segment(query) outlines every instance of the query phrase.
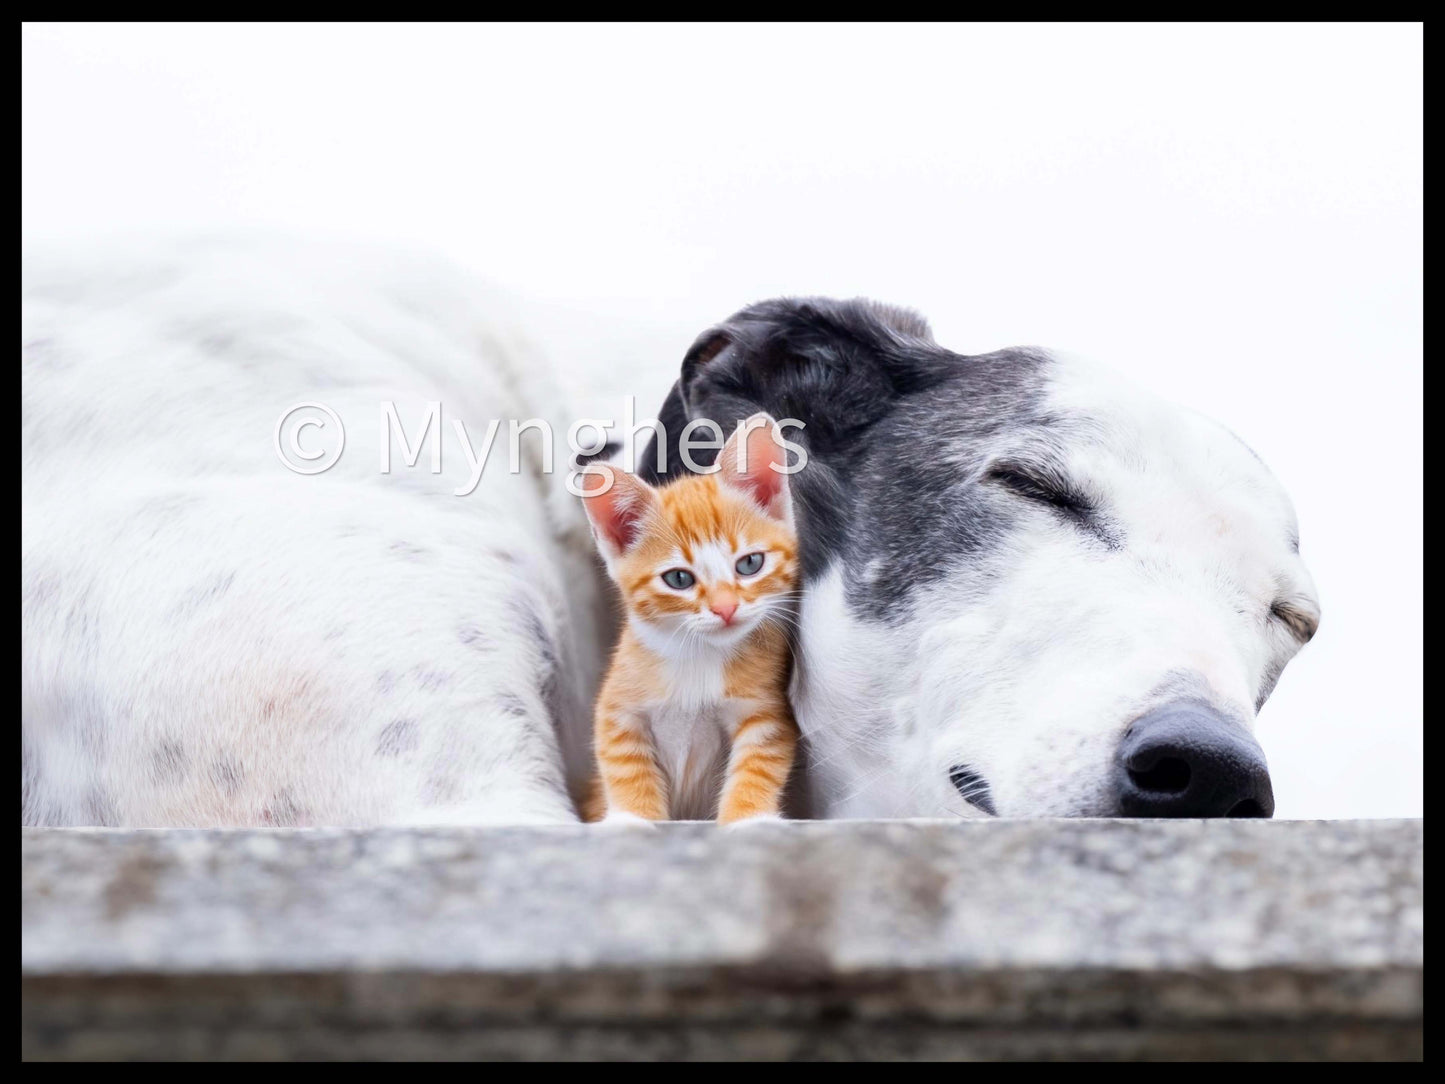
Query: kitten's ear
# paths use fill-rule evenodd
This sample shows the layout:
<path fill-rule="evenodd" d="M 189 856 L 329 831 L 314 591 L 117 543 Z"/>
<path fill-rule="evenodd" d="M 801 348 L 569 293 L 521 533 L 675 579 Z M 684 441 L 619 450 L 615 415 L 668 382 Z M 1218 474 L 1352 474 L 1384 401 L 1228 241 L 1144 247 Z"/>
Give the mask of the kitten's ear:
<path fill-rule="evenodd" d="M 771 517 L 790 524 L 793 520 L 787 474 L 780 473 L 787 465 L 785 450 L 773 434 L 775 423 L 770 414 L 759 412 L 743 421 L 724 446 L 717 461 L 720 465 L 719 476 L 724 483 L 747 494 Z"/>
<path fill-rule="evenodd" d="M 643 521 L 656 504 L 657 498 L 652 488 L 629 473 L 606 465 L 590 464 L 584 470 L 579 485 L 583 492 L 583 503 L 599 544 L 605 556 L 611 559 L 628 550 L 637 540 L 641 532 Z"/>

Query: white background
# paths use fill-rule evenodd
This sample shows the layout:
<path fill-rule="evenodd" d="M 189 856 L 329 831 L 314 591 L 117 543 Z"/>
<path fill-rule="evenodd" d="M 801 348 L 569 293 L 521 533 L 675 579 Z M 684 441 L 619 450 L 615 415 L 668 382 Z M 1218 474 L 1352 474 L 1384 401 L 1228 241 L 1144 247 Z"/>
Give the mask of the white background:
<path fill-rule="evenodd" d="M 642 409 L 653 409 L 692 335 L 749 301 L 779 294 L 867 295 L 920 309 L 944 345 L 966 353 L 1033 343 L 1089 354 L 1229 424 L 1263 456 L 1293 493 L 1325 613 L 1320 635 L 1289 668 L 1259 721 L 1282 817 L 1393 816 L 1422 814 L 1422 30 L 1416 26 L 1170 26 L 622 27 L 27 27 L 23 32 L 22 224 L 27 240 L 256 227 L 407 242 L 443 252 L 499 283 L 558 306 L 577 328 L 628 325 L 651 329 L 657 356 L 620 358 L 603 331 L 595 346 L 608 379 L 634 364 Z"/>

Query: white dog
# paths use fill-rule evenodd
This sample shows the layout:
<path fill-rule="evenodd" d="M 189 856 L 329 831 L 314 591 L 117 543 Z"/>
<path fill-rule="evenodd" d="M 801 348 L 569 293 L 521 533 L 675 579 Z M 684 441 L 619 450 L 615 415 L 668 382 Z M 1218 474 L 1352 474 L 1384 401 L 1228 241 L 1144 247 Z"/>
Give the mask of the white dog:
<path fill-rule="evenodd" d="M 588 708 L 610 632 L 607 604 L 578 503 L 563 487 L 570 406 L 492 296 L 461 277 L 366 253 L 209 245 L 146 260 L 25 262 L 23 292 L 22 823 L 54 825 L 272 825 L 572 822 L 588 769 Z M 1228 432 L 1187 412 L 1143 398 L 1076 363 L 1033 350 L 964 358 L 936 346 L 918 317 L 865 303 L 773 302 L 745 311 L 698 340 L 661 415 L 671 444 L 689 418 L 713 417 L 726 428 L 758 410 L 802 420 L 809 464 L 793 481 L 807 569 L 794 700 L 809 752 L 803 776 L 815 816 L 1268 814 L 1273 807 L 1263 757 L 1249 734 L 1254 712 L 1318 619 L 1287 499 L 1256 457 Z M 551 474 L 537 432 L 511 438 L 509 419 L 547 420 L 557 445 Z M 419 444 L 426 403 L 445 452 L 437 475 Z M 345 426 L 344 454 L 325 473 L 296 474 L 277 459 L 311 470 Z M 474 466 L 493 418 L 501 421 L 480 477 Z M 283 415 L 299 403 L 306 432 L 285 431 Z"/>

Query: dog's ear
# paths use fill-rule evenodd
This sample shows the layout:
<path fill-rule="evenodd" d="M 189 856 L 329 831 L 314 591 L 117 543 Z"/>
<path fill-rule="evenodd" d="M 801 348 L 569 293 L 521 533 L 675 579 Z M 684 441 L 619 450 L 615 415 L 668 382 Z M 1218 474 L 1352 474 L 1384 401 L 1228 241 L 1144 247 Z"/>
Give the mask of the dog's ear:
<path fill-rule="evenodd" d="M 794 418 L 804 423 L 803 442 L 821 452 L 843 444 L 891 409 L 899 396 L 926 386 L 953 356 L 934 343 L 925 320 L 909 311 L 864 300 L 781 299 L 753 305 L 701 335 L 685 356 L 678 386 L 681 403 L 690 419 L 709 418 L 730 432 L 739 421 L 761 410 L 778 419 Z"/>
<path fill-rule="evenodd" d="M 843 301 L 815 298 L 771 300 L 752 305 L 702 333 L 685 353 L 679 377 L 658 415 L 666 431 L 666 476 L 674 476 L 687 469 L 680 456 L 680 433 L 690 420 L 709 419 L 724 433 L 732 432 L 740 421 L 758 412 L 804 423 L 791 440 L 804 446 L 810 457 L 831 458 L 857 447 L 859 434 L 891 410 L 900 395 L 924 388 L 957 358 L 935 344 L 924 318 L 908 310 L 864 300 Z M 656 482 L 657 441 L 653 437 L 638 468 L 645 479 Z M 691 452 L 694 463 L 711 464 L 715 451 L 695 447 Z"/>

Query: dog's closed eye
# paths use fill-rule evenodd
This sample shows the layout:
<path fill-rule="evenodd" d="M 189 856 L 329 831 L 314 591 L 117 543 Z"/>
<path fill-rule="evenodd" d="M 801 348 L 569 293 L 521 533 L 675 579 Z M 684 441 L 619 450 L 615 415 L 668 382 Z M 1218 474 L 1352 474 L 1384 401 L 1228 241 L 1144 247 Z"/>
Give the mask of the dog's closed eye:
<path fill-rule="evenodd" d="M 982 481 L 995 485 L 1034 503 L 1047 507 L 1073 525 L 1100 539 L 1111 549 L 1119 548 L 1119 539 L 1105 524 L 1098 504 L 1093 497 L 1058 468 L 1046 462 L 1003 460 L 992 463 L 983 473 Z"/>
<path fill-rule="evenodd" d="M 1005 462 L 991 465 L 984 475 L 985 480 L 1002 486 L 1028 499 L 1070 512 L 1092 511 L 1092 502 L 1062 475 L 1035 465 L 1024 465 Z"/>
<path fill-rule="evenodd" d="M 1270 617 L 1284 624 L 1301 644 L 1307 643 L 1311 640 L 1318 628 L 1318 617 L 1300 609 L 1288 602 L 1278 600 L 1270 608 Z"/>

